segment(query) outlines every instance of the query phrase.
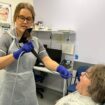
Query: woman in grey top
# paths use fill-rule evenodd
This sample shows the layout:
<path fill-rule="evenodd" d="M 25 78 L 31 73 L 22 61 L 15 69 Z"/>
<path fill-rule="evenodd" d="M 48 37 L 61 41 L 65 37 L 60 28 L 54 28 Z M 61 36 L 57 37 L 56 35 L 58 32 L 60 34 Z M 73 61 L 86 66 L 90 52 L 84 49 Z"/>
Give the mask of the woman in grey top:
<path fill-rule="evenodd" d="M 99 64 L 97 65 L 95 65 L 93 66 L 88 69 L 87 70 L 86 72 L 82 72 L 80 79 L 80 83 L 79 81 L 76 86 L 77 91 L 69 94 L 70 95 L 68 95 L 57 101 L 56 105 L 104 105 L 105 101 L 105 65 Z"/>
<path fill-rule="evenodd" d="M 34 37 L 31 38 L 30 41 L 24 44 L 25 43 L 19 43 L 19 41 L 21 38 L 26 29 L 27 29 L 33 26 L 34 21 L 35 17 L 34 9 L 31 4 L 25 3 L 19 3 L 16 8 L 14 15 L 14 20 L 15 28 L 9 32 L 3 34 L 0 38 L 0 69 L 1 69 L 5 68 L 6 72 L 5 73 L 4 80 L 2 83 L 2 87 L 0 91 L 0 105 L 38 105 L 38 103 L 36 95 L 36 88 L 35 84 L 34 77 L 32 70 L 36 60 L 36 58 L 31 52 L 33 48 L 38 54 L 44 64 L 48 69 L 56 71 L 60 73 L 61 77 L 68 79 L 71 75 L 71 73 L 64 67 L 60 65 L 56 62 L 51 59 L 47 54 L 46 51 L 41 43 L 38 38 Z"/>

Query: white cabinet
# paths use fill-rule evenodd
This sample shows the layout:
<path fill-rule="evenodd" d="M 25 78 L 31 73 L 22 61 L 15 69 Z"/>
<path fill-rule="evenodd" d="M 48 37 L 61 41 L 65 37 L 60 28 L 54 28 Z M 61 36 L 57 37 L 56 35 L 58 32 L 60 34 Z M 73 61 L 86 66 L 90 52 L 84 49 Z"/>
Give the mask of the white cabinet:
<path fill-rule="evenodd" d="M 71 63 L 72 68 L 73 66 L 74 56 L 75 48 L 76 34 L 74 31 L 70 30 L 65 30 L 51 31 L 36 31 L 34 29 L 32 35 L 35 36 L 36 36 L 41 40 L 44 45 L 47 45 L 47 47 L 53 49 L 57 49 L 62 50 L 62 60 L 64 59 L 68 61 L 67 63 Z"/>

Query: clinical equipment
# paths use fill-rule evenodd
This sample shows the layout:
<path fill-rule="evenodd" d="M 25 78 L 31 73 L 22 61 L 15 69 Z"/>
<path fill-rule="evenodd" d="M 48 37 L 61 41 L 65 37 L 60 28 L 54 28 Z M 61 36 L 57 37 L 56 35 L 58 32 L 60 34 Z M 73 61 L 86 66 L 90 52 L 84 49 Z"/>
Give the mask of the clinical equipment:
<path fill-rule="evenodd" d="M 31 36 L 30 32 L 32 31 L 32 28 L 27 28 L 29 29 L 26 29 L 21 38 L 19 41 L 19 43 L 23 42 L 21 43 L 26 43 L 30 41 L 31 40 Z M 32 49 L 31 52 L 32 52 L 34 56 L 36 56 L 39 60 L 40 61 L 43 63 L 42 61 L 34 49 Z"/>

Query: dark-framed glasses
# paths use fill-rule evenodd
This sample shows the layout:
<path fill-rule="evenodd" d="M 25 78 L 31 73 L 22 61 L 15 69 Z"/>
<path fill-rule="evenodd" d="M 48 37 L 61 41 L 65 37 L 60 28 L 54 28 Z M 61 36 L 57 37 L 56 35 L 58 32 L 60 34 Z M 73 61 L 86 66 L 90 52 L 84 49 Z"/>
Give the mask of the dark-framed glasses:
<path fill-rule="evenodd" d="M 32 17 L 26 17 L 22 15 L 19 15 L 18 18 L 21 22 L 24 22 L 25 20 L 29 23 L 32 23 L 33 20 Z"/>
<path fill-rule="evenodd" d="M 82 71 L 81 76 L 86 76 L 89 80 L 90 78 L 89 74 L 90 72 L 85 71 L 87 72 L 83 72 Z"/>

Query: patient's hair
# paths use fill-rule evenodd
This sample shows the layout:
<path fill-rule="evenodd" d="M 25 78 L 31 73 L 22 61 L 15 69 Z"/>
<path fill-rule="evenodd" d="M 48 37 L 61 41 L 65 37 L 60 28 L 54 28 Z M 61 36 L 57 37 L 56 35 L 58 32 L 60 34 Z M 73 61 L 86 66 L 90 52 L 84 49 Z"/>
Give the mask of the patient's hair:
<path fill-rule="evenodd" d="M 90 77 L 91 81 L 91 85 L 89 86 L 88 91 L 90 94 L 92 98 L 95 102 L 103 104 L 104 102 L 105 104 L 105 65 L 101 64 L 98 64 L 93 66 L 89 69 L 91 69 L 91 73 Z"/>

